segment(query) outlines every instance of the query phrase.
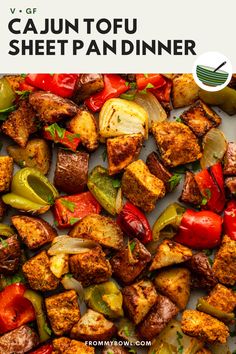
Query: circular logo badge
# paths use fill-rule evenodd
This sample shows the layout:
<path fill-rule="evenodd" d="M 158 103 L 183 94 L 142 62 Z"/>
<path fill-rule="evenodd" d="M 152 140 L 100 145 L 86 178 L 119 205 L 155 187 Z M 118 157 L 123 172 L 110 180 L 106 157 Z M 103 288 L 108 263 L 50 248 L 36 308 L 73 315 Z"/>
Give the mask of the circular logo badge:
<path fill-rule="evenodd" d="M 216 52 L 206 52 L 197 58 L 194 64 L 193 73 L 194 78 L 198 86 L 203 89 L 207 91 L 218 91 L 222 89 L 227 86 L 231 79 L 232 75 L 232 66 L 230 60 L 224 55 L 220 53 Z"/>

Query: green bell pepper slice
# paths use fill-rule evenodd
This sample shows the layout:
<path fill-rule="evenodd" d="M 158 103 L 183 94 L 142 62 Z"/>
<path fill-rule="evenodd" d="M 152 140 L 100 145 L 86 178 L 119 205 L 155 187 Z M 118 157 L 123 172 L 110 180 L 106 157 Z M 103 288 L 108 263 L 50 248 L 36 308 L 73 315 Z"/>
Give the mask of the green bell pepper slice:
<path fill-rule="evenodd" d="M 12 106 L 16 96 L 10 85 L 7 80 L 3 77 L 4 78 L 0 78 L 0 113 L 5 110 Z"/>

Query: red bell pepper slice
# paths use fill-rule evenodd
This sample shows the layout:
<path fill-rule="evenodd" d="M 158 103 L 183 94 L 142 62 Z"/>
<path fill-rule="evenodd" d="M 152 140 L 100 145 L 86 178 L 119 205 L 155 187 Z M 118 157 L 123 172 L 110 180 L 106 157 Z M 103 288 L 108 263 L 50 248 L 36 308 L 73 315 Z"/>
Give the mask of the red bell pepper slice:
<path fill-rule="evenodd" d="M 54 206 L 54 215 L 58 228 L 67 228 L 72 226 L 82 218 L 92 213 L 97 213 L 98 215 L 101 211 L 101 206 L 89 191 L 84 193 L 61 197 L 56 199 Z"/>
<path fill-rule="evenodd" d="M 85 103 L 89 109 L 95 112 L 99 111 L 105 102 L 109 99 L 118 97 L 129 89 L 129 85 L 127 85 L 126 81 L 119 76 L 120 75 L 110 74 L 106 74 L 102 77 L 104 77 L 104 86 L 103 90 L 91 96 L 87 99 L 86 98 Z"/>
<path fill-rule="evenodd" d="M 193 210 L 188 209 L 183 215 L 177 235 L 176 235 L 174 240 L 186 246 L 190 247 L 194 249 L 209 249 L 214 248 L 220 244 L 221 240 L 222 222 L 222 218 L 218 215 L 210 211 L 201 211 L 197 212 Z"/>
<path fill-rule="evenodd" d="M 33 86 L 45 91 L 50 91 L 50 92 L 62 97 L 70 97 L 73 95 L 75 88 L 76 83 L 79 76 L 78 74 L 28 74 L 25 79 L 26 83 Z"/>
<path fill-rule="evenodd" d="M 166 81 L 164 77 L 160 74 L 136 74 L 136 81 L 138 90 L 151 89 L 156 89 L 161 87 L 165 85 Z"/>
<path fill-rule="evenodd" d="M 156 98 L 161 102 L 165 102 L 169 103 L 171 99 L 171 97 L 172 81 L 170 80 L 165 78 L 166 82 L 162 87 L 149 90 L 156 96 Z"/>
<path fill-rule="evenodd" d="M 51 344 L 47 344 L 43 346 L 32 352 L 29 353 L 31 354 L 51 354 L 53 351 L 53 345 Z"/>
<path fill-rule="evenodd" d="M 19 91 L 25 91 L 32 92 L 37 90 L 37 88 L 27 83 L 26 80 L 22 80 L 24 81 L 20 82 L 19 89 Z"/>
<path fill-rule="evenodd" d="M 227 205 L 227 206 L 224 212 L 224 220 L 223 218 L 224 226 L 224 230 L 225 234 L 229 236 L 231 239 L 236 241 L 236 202 L 235 200 L 231 200 Z"/>
<path fill-rule="evenodd" d="M 145 215 L 135 206 L 131 203 L 127 202 L 119 214 L 117 218 L 117 222 L 120 227 L 125 234 L 130 237 L 136 237 L 144 244 L 148 243 L 148 242 L 152 241 L 152 231 L 149 223 Z"/>
<path fill-rule="evenodd" d="M 201 171 L 195 175 L 195 179 L 197 183 L 201 193 L 205 199 L 204 203 L 202 203 L 202 208 L 207 208 L 215 212 L 220 213 L 223 211 L 225 204 L 225 199 L 224 184 L 222 167 L 220 162 L 208 168 Z"/>
<path fill-rule="evenodd" d="M 0 334 L 2 334 L 17 328 L 24 324 L 35 320 L 35 312 L 33 307 L 30 301 L 23 296 L 26 289 L 24 285 L 20 283 L 16 283 L 8 286 L 2 291 L 0 293 Z"/>
<path fill-rule="evenodd" d="M 56 123 L 53 124 L 49 126 L 45 126 L 43 129 L 43 137 L 48 140 L 54 141 L 55 143 L 59 143 L 65 146 L 75 152 L 77 148 L 81 141 L 81 140 L 77 134 L 74 134 L 62 128 Z"/>

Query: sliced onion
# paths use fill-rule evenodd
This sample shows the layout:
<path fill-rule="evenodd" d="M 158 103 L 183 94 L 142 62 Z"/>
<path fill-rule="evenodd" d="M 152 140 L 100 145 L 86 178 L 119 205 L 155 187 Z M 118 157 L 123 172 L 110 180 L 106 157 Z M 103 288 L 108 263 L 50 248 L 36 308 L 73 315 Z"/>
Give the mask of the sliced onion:
<path fill-rule="evenodd" d="M 73 277 L 67 274 L 62 278 L 61 282 L 64 288 L 68 290 L 75 290 L 79 297 L 80 301 L 83 301 L 84 299 L 84 289 L 81 283 Z"/>
<path fill-rule="evenodd" d="M 161 122 L 167 119 L 167 114 L 166 112 L 157 99 L 153 94 L 147 91 L 146 93 L 137 93 L 135 97 L 134 101 L 141 106 L 147 111 L 149 118 L 149 130 L 154 122 Z"/>
<path fill-rule="evenodd" d="M 116 212 L 118 215 L 121 211 L 123 207 L 123 199 L 122 190 L 123 189 L 119 188 L 117 193 L 116 200 Z"/>
<path fill-rule="evenodd" d="M 223 132 L 216 128 L 212 128 L 204 137 L 203 142 L 203 154 L 201 159 L 200 162 L 202 169 L 208 168 L 209 167 L 222 160 L 227 148 L 227 142 Z"/>
<path fill-rule="evenodd" d="M 84 253 L 97 246 L 97 243 L 93 241 L 79 238 L 75 238 L 65 235 L 63 236 L 59 236 L 55 238 L 52 245 L 48 251 L 49 256 L 50 255 L 55 255 L 63 253 L 66 254 L 73 254 Z"/>

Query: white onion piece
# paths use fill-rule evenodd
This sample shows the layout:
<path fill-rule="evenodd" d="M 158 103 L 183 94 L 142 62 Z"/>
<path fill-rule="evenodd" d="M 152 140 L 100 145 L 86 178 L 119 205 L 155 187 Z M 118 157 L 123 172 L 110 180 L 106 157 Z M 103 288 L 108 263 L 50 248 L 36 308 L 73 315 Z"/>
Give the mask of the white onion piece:
<path fill-rule="evenodd" d="M 66 254 L 74 254 L 83 253 L 88 251 L 92 248 L 96 247 L 97 245 L 98 244 L 93 241 L 79 238 L 75 238 L 71 237 L 67 236 L 60 236 L 55 239 L 52 245 L 48 251 L 49 256 L 50 255 L 55 255 L 63 253 Z"/>
<path fill-rule="evenodd" d="M 79 300 L 82 301 L 84 300 L 84 289 L 81 283 L 73 277 L 66 275 L 62 278 L 61 282 L 64 288 L 68 290 L 75 290 L 79 297 Z"/>
<path fill-rule="evenodd" d="M 148 114 L 149 118 L 148 120 L 149 130 L 154 122 L 161 122 L 167 119 L 167 114 L 166 112 L 157 99 L 153 94 L 147 91 L 146 93 L 137 93 L 135 97 L 134 101 L 145 109 Z"/>
<path fill-rule="evenodd" d="M 202 157 L 200 161 L 200 164 L 202 168 L 203 169 L 207 168 L 222 160 L 225 153 L 227 149 L 227 142 L 225 137 L 222 131 L 216 128 L 211 128 L 208 132 L 204 137 L 203 142 L 203 153 Z"/>

